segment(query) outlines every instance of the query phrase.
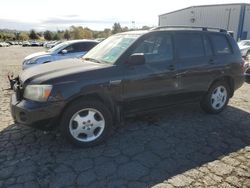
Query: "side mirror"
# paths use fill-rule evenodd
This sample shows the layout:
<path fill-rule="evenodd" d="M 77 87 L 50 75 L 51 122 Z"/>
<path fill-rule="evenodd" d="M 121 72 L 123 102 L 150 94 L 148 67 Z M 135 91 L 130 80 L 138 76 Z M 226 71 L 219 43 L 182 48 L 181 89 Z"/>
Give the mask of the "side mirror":
<path fill-rule="evenodd" d="M 68 51 L 64 49 L 64 50 L 61 51 L 62 54 L 66 54 Z"/>
<path fill-rule="evenodd" d="M 132 54 L 129 58 L 129 59 L 127 63 L 129 65 L 140 65 L 145 64 L 145 57 L 143 53 L 136 53 Z"/>

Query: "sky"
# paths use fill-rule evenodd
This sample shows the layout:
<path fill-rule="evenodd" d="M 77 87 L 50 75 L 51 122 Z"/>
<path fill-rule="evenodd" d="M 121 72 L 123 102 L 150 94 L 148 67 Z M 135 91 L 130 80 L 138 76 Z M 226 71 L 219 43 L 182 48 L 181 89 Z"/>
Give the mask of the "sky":
<path fill-rule="evenodd" d="M 7 29 L 27 30 L 34 29 L 39 31 L 50 30 L 63 30 L 73 25 L 87 27 L 94 30 L 102 30 L 105 28 L 112 28 L 114 22 L 119 22 L 122 27 L 126 26 L 130 28 L 138 28 L 145 25 L 150 26 L 158 26 L 158 16 L 162 14 L 191 6 L 200 5 L 232 3 L 250 3 L 250 0 L 241 1 L 237 0 L 169 0 L 123 0 L 78 0 L 0 0 L 0 29 L 8 28 Z"/>

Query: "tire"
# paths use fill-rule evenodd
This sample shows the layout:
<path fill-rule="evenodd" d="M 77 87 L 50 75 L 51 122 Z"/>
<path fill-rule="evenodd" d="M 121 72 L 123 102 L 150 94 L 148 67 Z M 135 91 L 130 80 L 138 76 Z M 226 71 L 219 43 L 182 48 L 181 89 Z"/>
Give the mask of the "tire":
<path fill-rule="evenodd" d="M 62 116 L 60 126 L 62 133 L 69 141 L 75 145 L 82 147 L 89 147 L 97 145 L 105 141 L 112 131 L 113 124 L 113 120 L 112 115 L 109 109 L 102 103 L 96 100 L 80 101 L 78 100 L 70 105 L 65 111 Z"/>
<path fill-rule="evenodd" d="M 217 81 L 211 86 L 201 101 L 200 106 L 201 104 L 201 108 L 206 112 L 212 114 L 217 114 L 223 111 L 227 105 L 229 100 L 230 94 L 230 89 L 228 83 L 225 81 Z"/>

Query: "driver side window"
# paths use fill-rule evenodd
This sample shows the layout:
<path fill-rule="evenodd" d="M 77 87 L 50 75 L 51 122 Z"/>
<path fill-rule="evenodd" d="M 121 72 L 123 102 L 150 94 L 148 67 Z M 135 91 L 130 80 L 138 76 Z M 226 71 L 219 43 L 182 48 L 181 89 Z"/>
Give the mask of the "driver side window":
<path fill-rule="evenodd" d="M 173 53 L 172 40 L 171 35 L 167 34 L 162 35 L 164 34 L 158 35 L 160 34 L 156 35 L 153 35 L 149 36 L 140 42 L 137 46 L 133 53 L 143 53 L 145 57 L 146 63 L 150 63 L 163 62 L 168 61 L 173 59 Z"/>
<path fill-rule="evenodd" d="M 73 45 L 70 45 L 65 48 L 63 49 L 68 51 L 66 52 L 68 53 L 73 53 L 74 51 Z"/>

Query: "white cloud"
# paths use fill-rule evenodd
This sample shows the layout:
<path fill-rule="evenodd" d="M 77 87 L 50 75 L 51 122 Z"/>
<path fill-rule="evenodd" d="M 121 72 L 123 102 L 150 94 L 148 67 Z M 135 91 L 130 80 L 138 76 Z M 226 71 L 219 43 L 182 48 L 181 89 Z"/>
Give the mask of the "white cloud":
<path fill-rule="evenodd" d="M 135 26 L 139 27 L 143 25 L 156 26 L 158 23 L 158 15 L 171 11 L 190 6 L 206 4 L 227 3 L 238 3 L 242 1 L 236 0 L 195 0 L 183 1 L 179 0 L 171 1 L 162 0 L 144 1 L 126 0 L 122 1 L 114 0 L 99 1 L 95 0 L 88 1 L 76 0 L 66 1 L 60 0 L 42 0 L 38 1 L 30 0 L 5 0 L 1 2 L 0 21 L 0 28 L 23 29 L 28 30 L 32 28 L 41 30 L 48 29 L 63 29 L 71 25 L 80 25 L 94 29 L 100 30 L 106 28 L 111 28 L 114 22 L 120 22 L 122 26 L 132 27 L 132 21 L 135 21 Z"/>

